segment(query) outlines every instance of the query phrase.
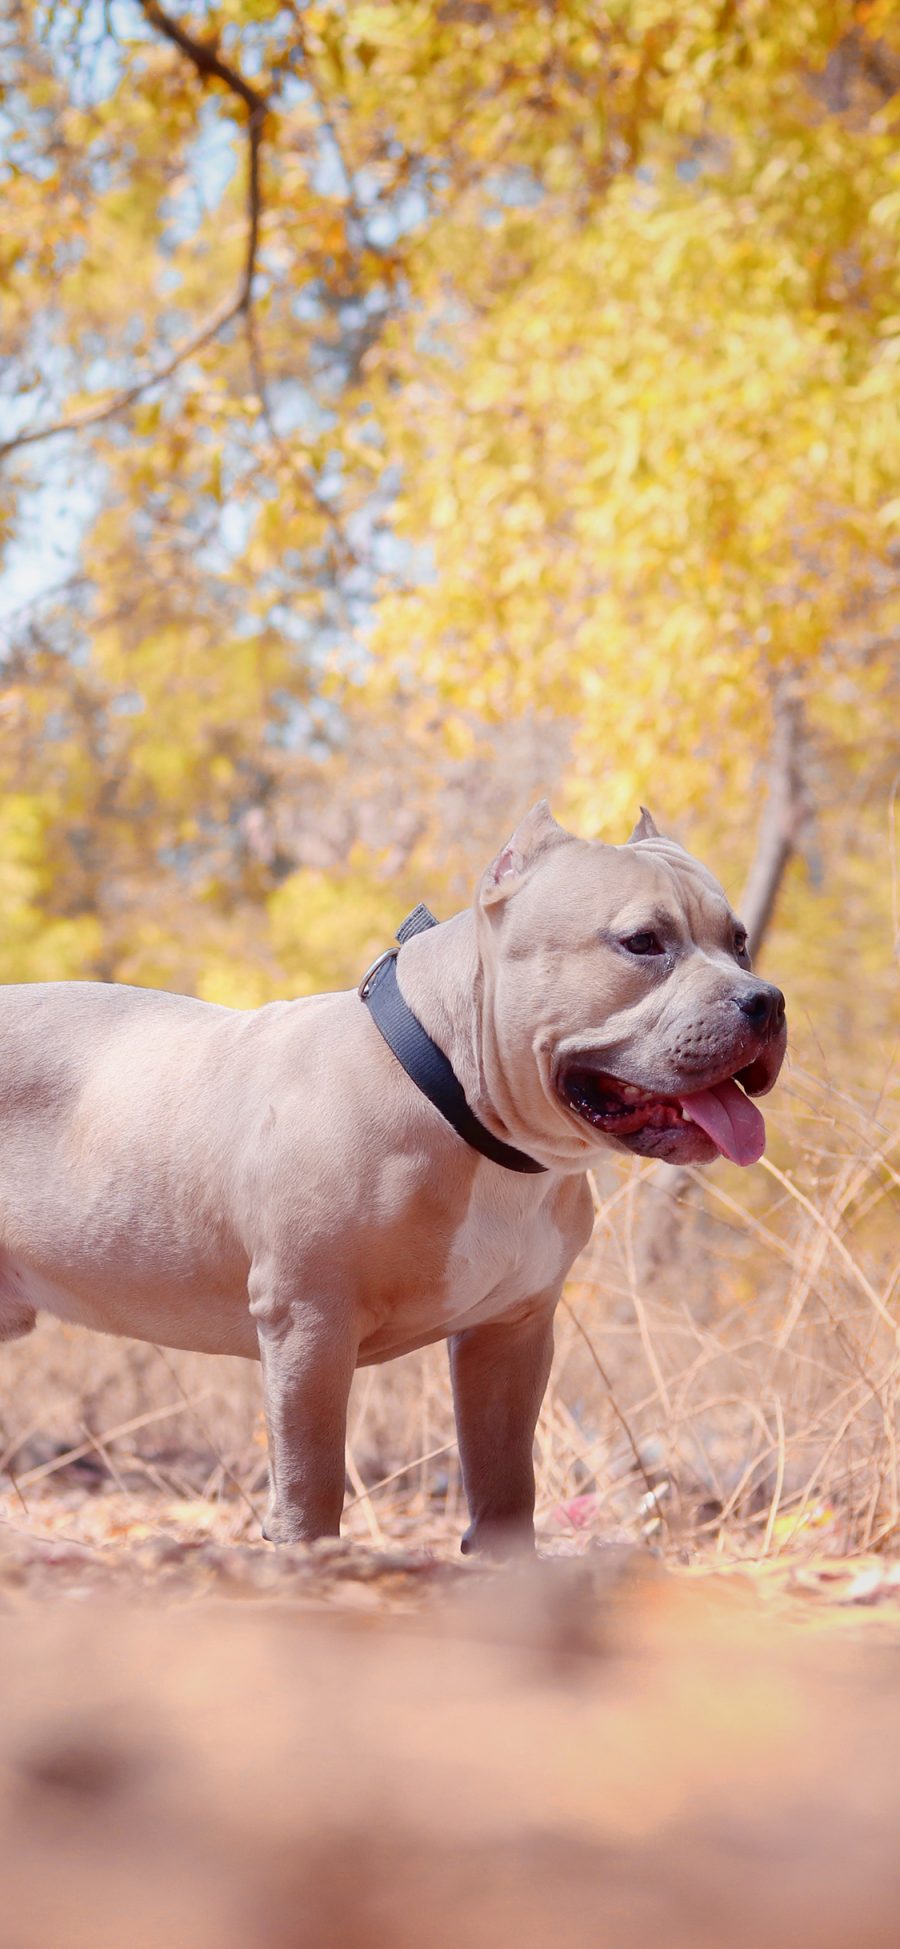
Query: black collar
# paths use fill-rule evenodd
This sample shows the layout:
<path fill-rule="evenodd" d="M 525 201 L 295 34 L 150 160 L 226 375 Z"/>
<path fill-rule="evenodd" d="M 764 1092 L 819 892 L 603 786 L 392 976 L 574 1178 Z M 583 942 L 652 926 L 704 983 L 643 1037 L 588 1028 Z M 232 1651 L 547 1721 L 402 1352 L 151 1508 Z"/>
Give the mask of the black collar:
<path fill-rule="evenodd" d="M 472 1111 L 448 1058 L 432 1039 L 401 995 L 396 972 L 397 948 L 390 948 L 375 961 L 364 977 L 358 990 L 383 1038 L 412 1081 L 470 1146 L 506 1169 L 521 1173 L 541 1173 L 547 1167 L 494 1136 Z M 401 945 L 415 934 L 438 924 L 427 908 L 419 904 L 397 930 L 397 938 Z"/>

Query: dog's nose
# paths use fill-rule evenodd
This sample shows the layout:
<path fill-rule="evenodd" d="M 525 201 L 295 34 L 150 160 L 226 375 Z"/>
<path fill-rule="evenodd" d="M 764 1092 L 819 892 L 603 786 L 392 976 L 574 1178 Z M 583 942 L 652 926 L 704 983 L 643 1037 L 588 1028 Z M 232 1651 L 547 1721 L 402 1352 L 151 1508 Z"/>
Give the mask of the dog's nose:
<path fill-rule="evenodd" d="M 775 1034 L 783 1027 L 785 1016 L 785 1000 L 782 992 L 772 985 L 761 984 L 746 990 L 734 997 L 737 1005 L 756 1031 L 762 1034 Z"/>

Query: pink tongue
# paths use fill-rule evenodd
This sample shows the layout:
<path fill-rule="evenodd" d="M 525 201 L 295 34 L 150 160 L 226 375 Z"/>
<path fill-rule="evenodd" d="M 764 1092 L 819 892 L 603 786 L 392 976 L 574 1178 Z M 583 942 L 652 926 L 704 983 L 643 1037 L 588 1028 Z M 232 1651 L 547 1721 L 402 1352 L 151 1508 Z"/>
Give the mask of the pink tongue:
<path fill-rule="evenodd" d="M 748 1165 L 756 1162 L 763 1155 L 766 1139 L 765 1123 L 762 1114 L 733 1080 L 727 1080 L 714 1088 L 678 1098 L 682 1109 L 714 1142 L 721 1154 L 740 1165 Z"/>

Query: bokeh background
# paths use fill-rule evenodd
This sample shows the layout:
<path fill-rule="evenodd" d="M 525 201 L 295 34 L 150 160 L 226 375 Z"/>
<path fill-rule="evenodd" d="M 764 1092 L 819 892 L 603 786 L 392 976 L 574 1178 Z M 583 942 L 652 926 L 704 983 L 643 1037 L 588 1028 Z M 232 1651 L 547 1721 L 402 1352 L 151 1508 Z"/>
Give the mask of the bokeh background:
<path fill-rule="evenodd" d="M 897 1531 L 898 799 L 900 779 L 900 17 L 893 0 L 613 0 L 235 0 L 169 12 L 151 0 L 11 1 L 0 27 L 0 521 L 4 647 L 0 683 L 0 980 L 91 978 L 176 988 L 237 1006 L 353 983 L 417 898 L 448 915 L 524 809 L 544 793 L 572 830 L 620 842 L 642 803 L 743 898 L 759 957 L 788 993 L 792 1056 L 769 1113 L 769 1158 L 755 1172 L 668 1173 L 612 1161 L 597 1174 L 598 1227 L 563 1307 L 557 1364 L 539 1435 L 541 1522 L 565 1536 L 615 1524 L 686 1547 L 886 1546 Z M 178 1503 L 197 1521 L 252 1527 L 264 1463 L 254 1371 L 103 1342 L 45 1323 L 1 1368 L 0 1457 L 14 1493 L 45 1520 L 73 1468 L 152 1524 Z M 438 1349 L 361 1381 L 350 1434 L 351 1527 L 457 1533 L 459 1496 L 443 1355 Z"/>

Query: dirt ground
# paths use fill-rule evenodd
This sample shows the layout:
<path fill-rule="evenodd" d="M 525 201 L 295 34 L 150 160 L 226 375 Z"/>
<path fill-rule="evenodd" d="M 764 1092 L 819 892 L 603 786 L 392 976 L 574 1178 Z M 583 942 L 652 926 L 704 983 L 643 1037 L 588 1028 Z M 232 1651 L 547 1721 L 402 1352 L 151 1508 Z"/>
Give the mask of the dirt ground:
<path fill-rule="evenodd" d="M 526 1570 L 489 1571 L 461 1559 L 443 1536 L 429 1549 L 345 1544 L 285 1550 L 205 1532 L 197 1503 L 144 1499 L 144 1518 L 125 1489 L 90 1496 L 74 1480 L 22 1509 L 10 1492 L 0 1528 L 0 1861 L 3 1949 L 462 1949 L 650 1949 L 895 1949 L 900 1939 L 900 1564 L 885 1557 L 800 1559 L 768 1566 L 666 1568 L 646 1549 L 573 1542 Z"/>

